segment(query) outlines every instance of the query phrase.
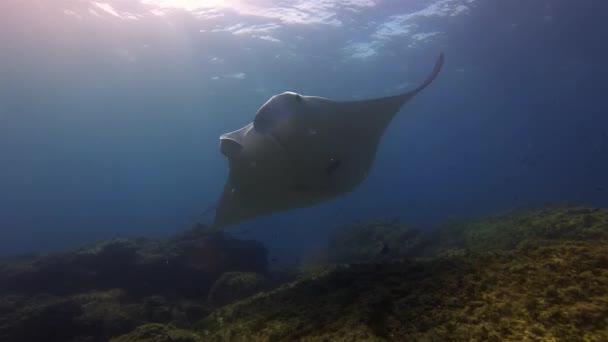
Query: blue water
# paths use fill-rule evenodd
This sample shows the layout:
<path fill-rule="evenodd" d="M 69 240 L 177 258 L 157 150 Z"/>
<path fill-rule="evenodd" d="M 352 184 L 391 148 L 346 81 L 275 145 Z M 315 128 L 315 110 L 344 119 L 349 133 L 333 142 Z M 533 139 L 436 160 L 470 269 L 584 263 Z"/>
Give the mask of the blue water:
<path fill-rule="evenodd" d="M 445 52 L 446 64 L 438 79 L 415 99 L 395 118 L 382 140 L 372 172 L 362 186 L 346 196 L 315 207 L 259 218 L 228 229 L 237 235 L 262 240 L 282 261 L 296 260 L 320 245 L 334 225 L 375 216 L 396 216 L 425 229 L 452 216 L 478 216 L 549 202 L 570 202 L 608 206 L 608 107 L 606 97 L 608 31 L 603 23 L 608 4 L 598 0 L 563 0 L 541 1 L 518 0 L 332 1 L 327 0 L 223 2 L 225 6 L 213 7 L 213 1 L 175 1 L 193 7 L 165 8 L 161 0 L 86 1 L 2 0 L 0 6 L 0 254 L 48 251 L 77 246 L 82 242 L 122 235 L 161 236 L 177 232 L 198 221 L 210 221 L 199 214 L 214 203 L 222 190 L 227 164 L 218 147 L 218 135 L 245 126 L 268 97 L 286 90 L 344 100 L 394 94 L 417 85 L 431 69 L 438 52 Z"/>

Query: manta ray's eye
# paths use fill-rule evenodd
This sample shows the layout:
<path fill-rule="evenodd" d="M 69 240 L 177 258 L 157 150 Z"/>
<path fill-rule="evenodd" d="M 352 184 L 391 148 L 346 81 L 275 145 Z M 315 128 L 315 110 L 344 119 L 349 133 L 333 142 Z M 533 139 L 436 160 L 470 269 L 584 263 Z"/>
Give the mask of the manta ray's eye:
<path fill-rule="evenodd" d="M 302 96 L 299 94 L 295 94 L 294 96 L 296 101 L 298 102 L 302 101 Z"/>

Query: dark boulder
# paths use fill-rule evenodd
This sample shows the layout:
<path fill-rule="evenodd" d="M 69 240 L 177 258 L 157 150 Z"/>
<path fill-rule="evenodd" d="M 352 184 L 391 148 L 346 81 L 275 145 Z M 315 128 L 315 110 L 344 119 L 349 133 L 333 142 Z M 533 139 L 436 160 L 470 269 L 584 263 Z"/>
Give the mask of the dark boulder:
<path fill-rule="evenodd" d="M 267 273 L 267 251 L 260 242 L 239 240 L 222 233 L 205 233 L 203 229 L 197 228 L 167 240 L 143 239 L 116 239 L 100 242 L 76 251 L 40 257 L 27 257 L 7 259 L 0 262 L 0 293 L 32 294 L 45 293 L 60 295 L 96 290 L 119 288 L 124 290 L 131 295 L 144 296 L 160 293 L 169 296 L 204 298 L 213 282 L 224 272 L 237 271 Z"/>

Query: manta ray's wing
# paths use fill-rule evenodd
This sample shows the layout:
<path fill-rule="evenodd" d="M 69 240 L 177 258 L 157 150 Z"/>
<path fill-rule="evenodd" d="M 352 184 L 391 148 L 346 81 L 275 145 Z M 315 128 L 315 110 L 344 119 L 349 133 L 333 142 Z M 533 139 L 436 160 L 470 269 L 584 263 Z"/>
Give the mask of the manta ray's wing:
<path fill-rule="evenodd" d="M 333 190 L 339 193 L 351 190 L 365 179 L 373 163 L 379 141 L 390 122 L 403 106 L 429 85 L 439 74 L 444 62 L 444 55 L 440 54 L 432 71 L 422 83 L 413 90 L 397 95 L 379 98 L 353 101 L 334 101 L 318 97 L 304 96 L 304 100 L 312 109 L 297 118 L 302 129 L 298 131 L 291 130 L 288 135 L 280 136 L 286 150 L 290 151 L 294 158 L 293 164 L 306 176 L 315 175 L 314 171 L 318 169 L 317 177 L 318 183 L 326 178 L 323 171 L 332 170 Z"/>
<path fill-rule="evenodd" d="M 360 134 L 377 136 L 381 136 L 384 130 L 388 125 L 394 116 L 400 111 L 401 107 L 413 98 L 430 84 L 439 74 L 444 63 L 444 56 L 442 52 L 438 58 L 432 71 L 422 83 L 413 90 L 397 95 L 380 98 L 354 101 L 340 102 L 334 102 L 336 116 L 334 120 L 336 126 L 347 127 L 355 126 L 357 136 L 361 137 Z"/>

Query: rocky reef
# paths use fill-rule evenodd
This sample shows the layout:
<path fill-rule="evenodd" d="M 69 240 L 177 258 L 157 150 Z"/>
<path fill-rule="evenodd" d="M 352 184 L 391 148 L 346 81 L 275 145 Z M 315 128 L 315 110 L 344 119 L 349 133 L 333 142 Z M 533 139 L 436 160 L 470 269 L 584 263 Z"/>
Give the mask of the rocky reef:
<path fill-rule="evenodd" d="M 420 232 L 414 228 L 401 222 L 397 219 L 390 219 L 373 219 L 365 221 L 360 221 L 353 224 L 337 227 L 330 238 L 327 249 L 327 262 L 349 263 L 365 261 L 388 259 L 398 257 L 415 256 L 424 246 L 425 241 L 421 236 Z"/>
<path fill-rule="evenodd" d="M 173 323 L 180 327 L 189 326 L 210 312 L 206 300 L 211 288 L 222 288 L 216 282 L 224 273 L 237 274 L 241 272 L 263 276 L 267 273 L 267 251 L 259 242 L 234 239 L 226 234 L 207 232 L 204 226 L 198 226 L 179 235 L 166 239 L 116 239 L 95 243 L 75 251 L 44 256 L 24 256 L 0 260 L 0 341 L 106 341 L 111 337 L 125 333 L 144 323 Z"/>
<path fill-rule="evenodd" d="M 194 327 L 209 340 L 231 341 L 250 335 L 252 340 L 267 341 L 299 340 L 306 341 L 470 341 L 537 340 L 608 341 L 608 210 L 575 207 L 517 211 L 504 215 L 472 221 L 452 222 L 441 227 L 416 258 L 406 258 L 346 264 L 329 269 L 324 273 L 302 278 L 278 289 L 217 310 Z"/>
<path fill-rule="evenodd" d="M 176 270 L 158 270 L 158 277 L 168 274 L 181 274 L 180 282 L 192 281 L 200 284 L 157 285 L 144 291 L 129 278 L 115 274 L 117 268 L 92 268 L 89 258 L 88 274 L 83 275 L 70 269 L 85 262 L 78 259 L 82 252 L 63 254 L 59 260 L 70 260 L 67 279 L 80 281 L 62 285 L 58 280 L 45 284 L 18 286 L 45 268 L 56 256 L 33 261 L 27 258 L 7 260 L 0 270 L 0 340 L 17 341 L 219 341 L 608 341 L 608 209 L 568 206 L 521 210 L 481 219 L 451 221 L 424 235 L 396 220 L 384 219 L 357 223 L 339 228 L 329 242 L 324 266 L 302 271 L 293 279 L 283 277 L 281 282 L 266 269 L 264 248 L 257 243 L 201 233 L 165 241 L 128 242 L 137 246 L 131 263 L 120 263 L 123 271 L 150 280 L 151 272 L 135 269 L 151 256 L 166 253 L 164 259 L 196 274 L 189 278 Z M 202 246 L 233 246 L 232 258 L 214 256 L 221 251 L 191 251 L 190 247 L 202 241 Z M 91 286 L 94 277 L 115 277 L 99 283 L 104 285 Z M 119 255 L 130 255 L 118 247 Z M 256 255 L 260 263 L 248 261 Z"/>

